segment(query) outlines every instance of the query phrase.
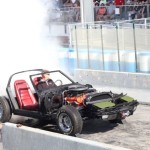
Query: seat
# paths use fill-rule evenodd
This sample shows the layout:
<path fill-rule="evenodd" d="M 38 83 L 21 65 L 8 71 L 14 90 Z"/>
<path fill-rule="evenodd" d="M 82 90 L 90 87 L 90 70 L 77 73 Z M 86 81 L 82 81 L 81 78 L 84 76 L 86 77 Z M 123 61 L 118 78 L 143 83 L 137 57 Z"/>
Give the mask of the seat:
<path fill-rule="evenodd" d="M 14 87 L 16 95 L 17 100 L 20 107 L 20 109 L 33 110 L 37 110 L 38 108 L 38 103 L 33 94 L 31 91 L 30 87 L 29 86 L 25 80 L 16 80 L 14 83 Z"/>

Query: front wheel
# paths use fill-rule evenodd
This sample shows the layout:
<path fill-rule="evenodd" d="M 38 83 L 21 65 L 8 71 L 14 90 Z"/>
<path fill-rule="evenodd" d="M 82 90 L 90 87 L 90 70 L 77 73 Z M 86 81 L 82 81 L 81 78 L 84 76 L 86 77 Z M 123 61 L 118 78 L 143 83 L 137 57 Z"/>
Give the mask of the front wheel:
<path fill-rule="evenodd" d="M 68 135 L 73 135 L 80 134 L 82 130 L 83 124 L 83 122 L 80 114 L 76 108 L 72 106 L 68 105 L 61 107 L 58 112 L 57 115 L 57 125 L 61 133 Z"/>

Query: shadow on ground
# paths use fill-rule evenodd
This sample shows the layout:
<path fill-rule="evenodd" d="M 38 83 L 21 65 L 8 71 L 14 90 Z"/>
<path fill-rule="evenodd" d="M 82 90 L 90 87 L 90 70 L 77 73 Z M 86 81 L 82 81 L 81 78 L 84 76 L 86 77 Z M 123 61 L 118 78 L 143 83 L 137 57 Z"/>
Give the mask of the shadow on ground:
<path fill-rule="evenodd" d="M 82 134 L 90 134 L 102 132 L 103 134 L 103 132 L 107 132 L 107 131 L 111 130 L 117 126 L 119 125 L 116 123 L 110 123 L 109 121 L 105 121 L 98 119 L 94 119 L 96 120 L 89 120 L 84 122 Z"/>

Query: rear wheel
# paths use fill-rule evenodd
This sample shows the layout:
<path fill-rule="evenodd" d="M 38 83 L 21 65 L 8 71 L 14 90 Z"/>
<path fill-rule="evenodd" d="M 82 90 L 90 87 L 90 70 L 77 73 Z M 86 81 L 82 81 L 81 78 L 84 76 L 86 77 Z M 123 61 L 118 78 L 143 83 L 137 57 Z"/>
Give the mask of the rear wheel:
<path fill-rule="evenodd" d="M 57 125 L 61 133 L 68 135 L 75 135 L 81 133 L 83 125 L 83 122 L 80 114 L 76 108 L 72 106 L 68 105 L 61 107 L 58 112 L 57 117 Z"/>
<path fill-rule="evenodd" d="M 11 111 L 10 106 L 6 98 L 4 97 L 0 97 L 0 122 L 5 123 L 3 122 L 8 122 L 10 119 L 12 114 Z"/>

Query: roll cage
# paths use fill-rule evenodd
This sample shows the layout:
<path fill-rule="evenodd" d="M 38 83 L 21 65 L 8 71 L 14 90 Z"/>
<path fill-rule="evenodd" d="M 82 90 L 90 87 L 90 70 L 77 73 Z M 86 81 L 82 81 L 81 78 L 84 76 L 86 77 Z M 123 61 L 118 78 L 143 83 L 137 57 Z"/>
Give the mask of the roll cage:
<path fill-rule="evenodd" d="M 37 89 L 36 88 L 36 87 L 33 81 L 33 78 L 40 75 L 47 73 L 51 73 L 58 72 L 65 76 L 72 84 L 75 83 L 71 78 L 66 75 L 66 74 L 59 70 L 50 71 L 46 71 L 43 69 L 31 69 L 33 70 L 28 70 L 17 72 L 11 75 L 9 78 L 7 85 L 6 90 L 8 97 L 10 105 L 12 109 L 12 111 L 17 110 L 19 110 L 20 109 L 18 104 L 13 94 L 12 87 L 11 89 L 11 84 L 12 78 L 18 74 L 21 74 L 29 72 L 35 72 L 30 74 L 29 75 L 29 79 L 33 87 L 35 92 L 37 95 L 38 96 L 40 95 Z M 37 72 L 39 73 L 34 73 Z"/>

